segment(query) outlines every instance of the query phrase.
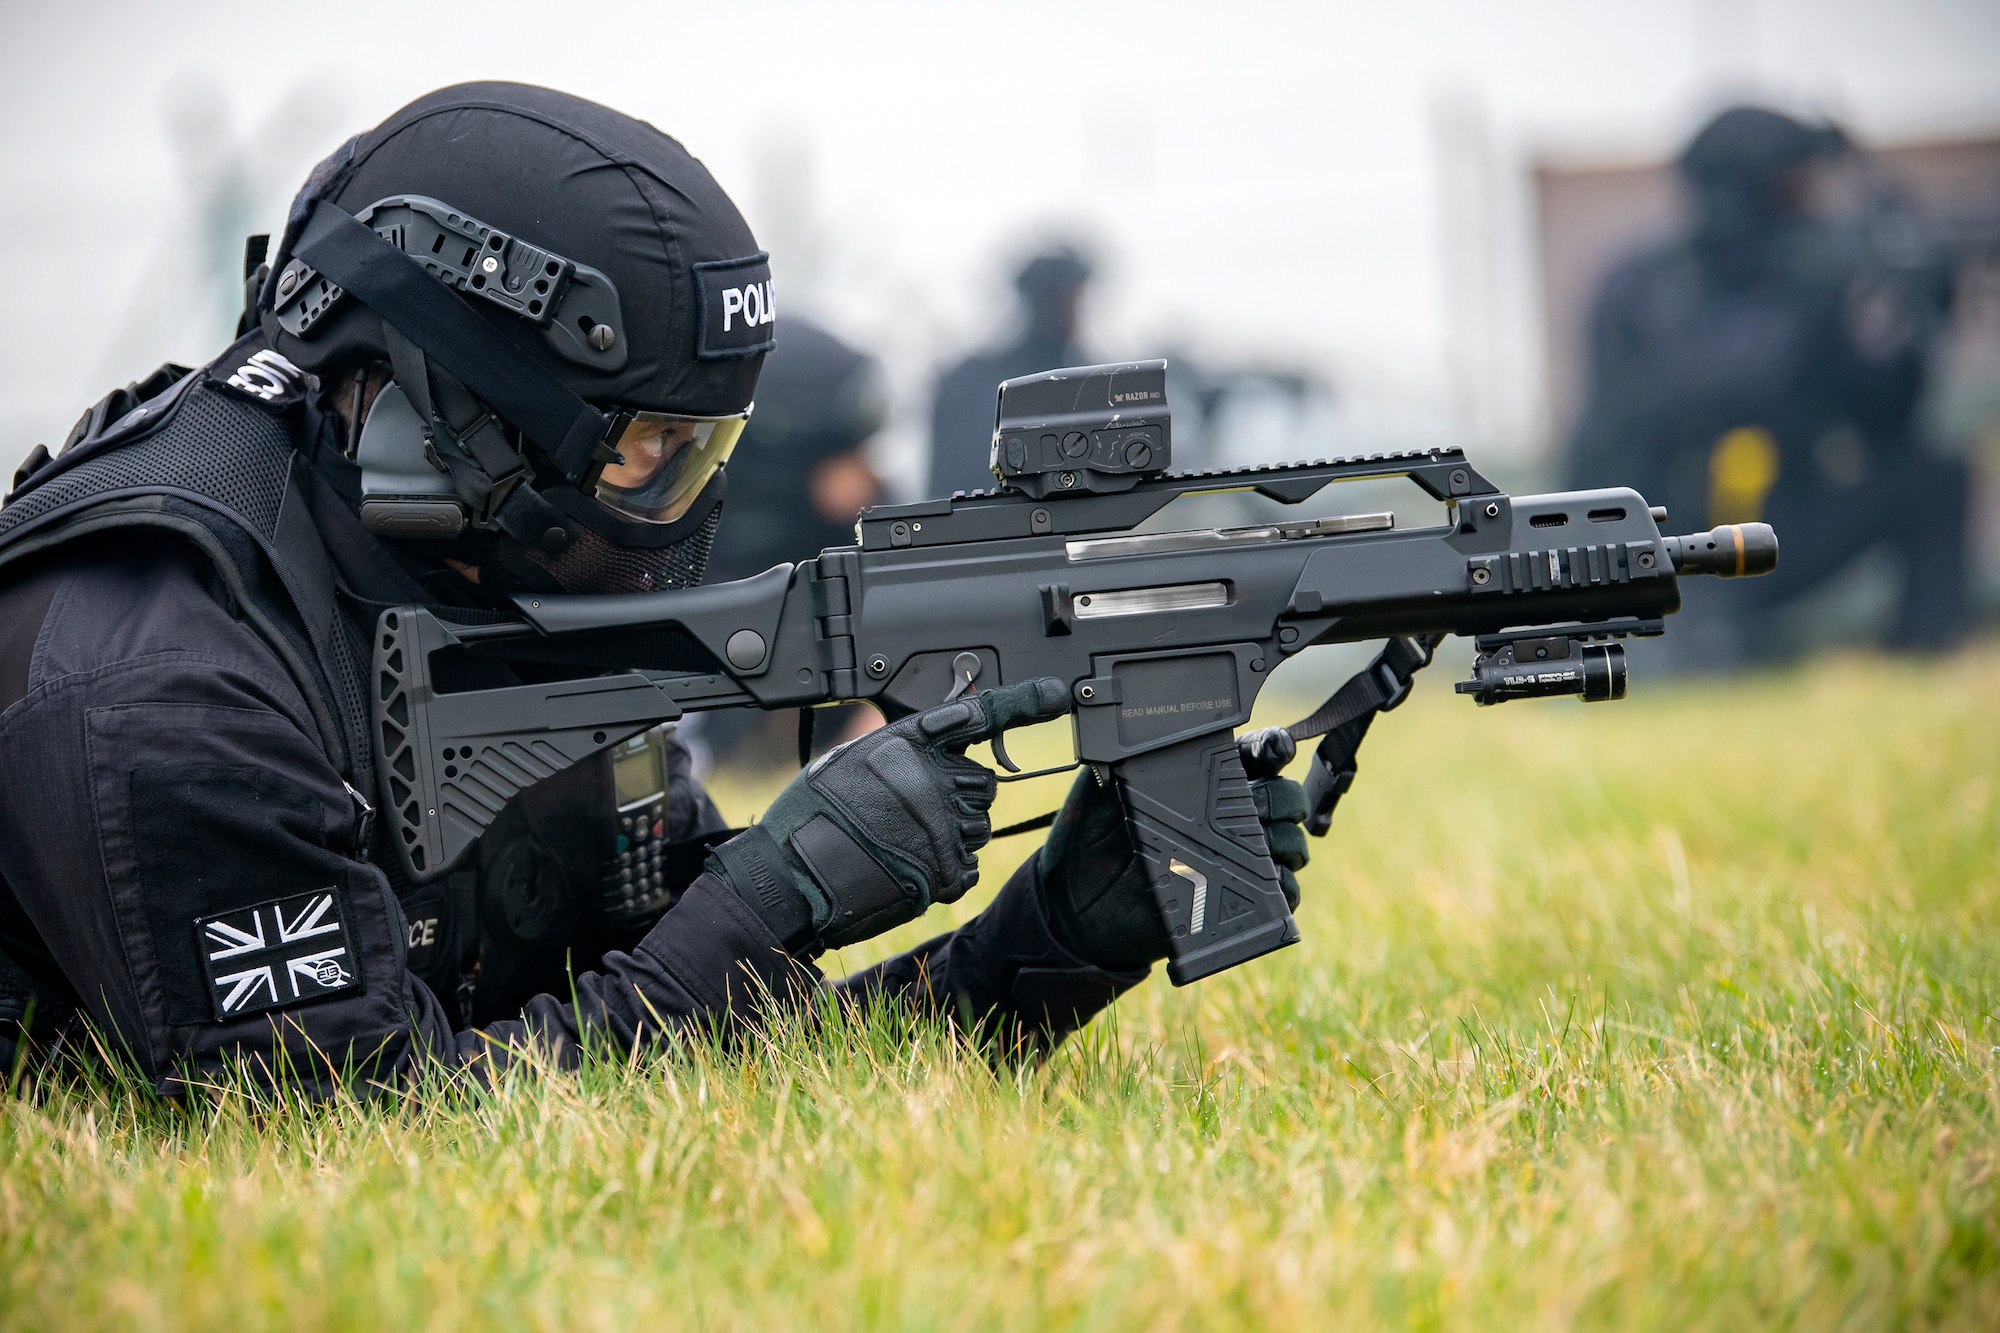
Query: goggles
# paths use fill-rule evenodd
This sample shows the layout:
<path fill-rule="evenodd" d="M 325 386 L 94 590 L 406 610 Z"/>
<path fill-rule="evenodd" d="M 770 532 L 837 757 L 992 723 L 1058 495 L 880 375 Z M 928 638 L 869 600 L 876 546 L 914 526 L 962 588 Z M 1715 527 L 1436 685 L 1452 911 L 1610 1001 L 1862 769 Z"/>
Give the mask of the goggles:
<path fill-rule="evenodd" d="M 649 412 L 633 413 L 614 444 L 624 461 L 605 465 L 595 481 L 595 498 L 621 517 L 658 524 L 672 523 L 682 517 L 732 453 L 751 415 L 747 407 L 742 413 L 719 417 L 695 417 Z"/>

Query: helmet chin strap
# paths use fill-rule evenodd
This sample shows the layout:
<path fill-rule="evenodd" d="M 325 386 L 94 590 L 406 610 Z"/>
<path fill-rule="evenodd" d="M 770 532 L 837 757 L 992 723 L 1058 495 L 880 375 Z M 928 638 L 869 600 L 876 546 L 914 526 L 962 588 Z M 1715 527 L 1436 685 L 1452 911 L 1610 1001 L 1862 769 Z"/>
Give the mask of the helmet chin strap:
<path fill-rule="evenodd" d="M 433 363 L 423 350 L 385 320 L 383 329 L 395 379 L 427 426 L 433 442 L 430 455 L 446 472 L 474 527 L 499 529 L 518 542 L 553 553 L 568 547 L 574 536 L 559 512 L 531 484 L 526 458 L 510 440 L 500 419 L 450 372 Z"/>
<path fill-rule="evenodd" d="M 558 593 L 571 591 L 548 569 L 529 555 L 526 549 L 512 542 L 498 542 L 493 546 L 487 559 L 481 562 L 481 587 L 487 593 L 504 595 L 513 592 Z"/>

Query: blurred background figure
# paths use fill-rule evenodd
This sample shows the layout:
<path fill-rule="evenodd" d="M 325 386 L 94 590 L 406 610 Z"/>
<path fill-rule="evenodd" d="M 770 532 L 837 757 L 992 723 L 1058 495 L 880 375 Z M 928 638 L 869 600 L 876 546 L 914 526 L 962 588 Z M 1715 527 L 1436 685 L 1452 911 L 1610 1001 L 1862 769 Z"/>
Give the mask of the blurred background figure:
<path fill-rule="evenodd" d="M 1060 245 L 1030 259 L 1015 276 L 1014 285 L 1022 304 L 1026 325 L 1016 340 L 1004 347 L 971 355 L 940 375 L 933 401 L 928 494 L 941 497 L 960 490 L 988 489 L 995 485 L 988 461 L 995 416 L 997 386 L 1003 379 L 1090 362 L 1077 341 L 1080 302 L 1093 271 L 1074 248 Z"/>
<path fill-rule="evenodd" d="M 729 470 L 726 521 L 722 524 L 708 565 L 710 582 L 744 578 L 777 564 L 810 558 L 826 547 L 851 544 L 856 513 L 880 499 L 881 484 L 866 456 L 867 445 L 887 420 L 888 400 L 880 363 L 805 318 L 788 314 L 777 348 L 768 355 L 758 386 L 754 412 Z"/>
<path fill-rule="evenodd" d="M 1798 646 L 1780 627 L 1779 612 L 1875 550 L 1893 552 L 1900 580 L 1886 642 L 1908 650 L 1946 648 L 1965 628 L 1970 474 L 1963 462 L 1927 450 L 1918 421 L 1934 337 L 1945 325 L 1953 297 L 1952 251 L 1881 182 L 1836 126 L 1803 122 L 1762 107 L 1738 106 L 1713 117 L 1676 162 L 1688 218 L 1680 235 L 1626 257 L 1606 275 L 1590 318 L 1587 386 L 1571 449 L 1572 481 L 1579 486 L 1629 484 L 1668 508 L 1680 528 L 1762 519 L 1778 527 L 1784 551 L 1779 573 L 1741 597 L 1690 600 L 1692 665 L 1719 667 L 1786 655 Z M 1838 207 L 1841 187 L 1859 183 L 1859 206 Z"/>
<path fill-rule="evenodd" d="M 866 455 L 867 446 L 886 421 L 889 403 L 880 363 L 806 319 L 788 313 L 776 348 L 767 356 L 757 389 L 754 412 L 729 466 L 725 512 L 703 581 L 711 583 L 745 578 L 779 564 L 812 558 L 828 547 L 853 544 L 856 512 L 881 498 L 881 484 Z M 773 768 L 796 762 L 796 716 L 746 709 L 700 714 L 694 738 L 704 750 L 699 759 Z M 880 724 L 880 715 L 863 705 L 816 710 L 815 749 L 820 751 Z"/>

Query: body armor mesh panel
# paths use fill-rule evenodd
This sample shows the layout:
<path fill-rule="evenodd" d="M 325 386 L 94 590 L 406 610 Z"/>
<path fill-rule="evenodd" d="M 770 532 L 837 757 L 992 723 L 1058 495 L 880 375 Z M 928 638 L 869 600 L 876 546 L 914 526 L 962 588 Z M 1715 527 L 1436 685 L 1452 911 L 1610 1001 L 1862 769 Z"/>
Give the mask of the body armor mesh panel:
<path fill-rule="evenodd" d="M 0 510 L 0 538 L 21 525 L 72 502 L 123 491 L 185 490 L 217 500 L 236 512 L 267 540 L 274 532 L 292 453 L 291 441 L 283 423 L 267 414 L 232 401 L 201 384 L 192 387 L 167 427 L 124 446 L 112 448 L 57 475 Z"/>

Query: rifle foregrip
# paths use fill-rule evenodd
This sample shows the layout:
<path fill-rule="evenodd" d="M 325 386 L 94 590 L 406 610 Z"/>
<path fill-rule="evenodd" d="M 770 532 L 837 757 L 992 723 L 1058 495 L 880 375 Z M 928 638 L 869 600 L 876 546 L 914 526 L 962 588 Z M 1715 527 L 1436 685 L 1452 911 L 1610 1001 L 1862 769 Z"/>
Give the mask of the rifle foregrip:
<path fill-rule="evenodd" d="M 1114 773 L 1127 816 L 1129 833 L 1144 863 L 1169 944 L 1168 974 L 1177 987 L 1297 941 L 1300 936 L 1284 897 L 1255 808 L 1241 756 L 1232 734 L 1225 728 L 1115 763 Z"/>

